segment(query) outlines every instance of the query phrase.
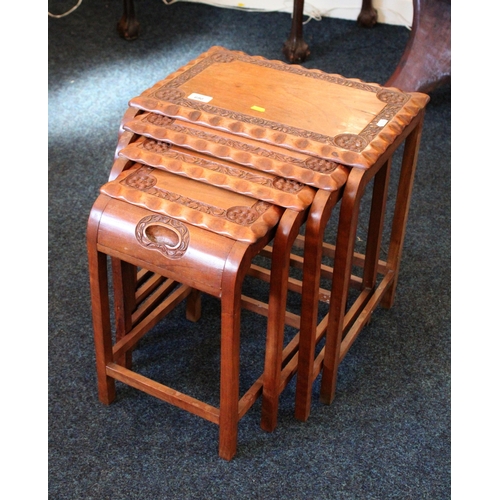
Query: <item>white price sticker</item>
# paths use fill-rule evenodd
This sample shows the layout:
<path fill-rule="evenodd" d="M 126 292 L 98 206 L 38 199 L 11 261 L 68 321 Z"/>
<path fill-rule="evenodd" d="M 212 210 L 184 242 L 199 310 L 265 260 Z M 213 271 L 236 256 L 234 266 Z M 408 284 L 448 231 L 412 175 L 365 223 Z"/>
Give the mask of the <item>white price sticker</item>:
<path fill-rule="evenodd" d="M 213 98 L 209 96 L 206 96 L 201 94 L 195 93 L 193 93 L 189 95 L 188 98 L 194 100 L 207 103 L 211 101 Z"/>

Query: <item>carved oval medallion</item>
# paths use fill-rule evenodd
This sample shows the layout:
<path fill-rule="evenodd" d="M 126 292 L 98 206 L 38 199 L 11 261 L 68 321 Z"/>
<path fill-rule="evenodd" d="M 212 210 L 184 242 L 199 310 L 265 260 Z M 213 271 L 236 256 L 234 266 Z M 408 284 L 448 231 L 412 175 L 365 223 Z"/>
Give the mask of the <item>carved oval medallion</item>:
<path fill-rule="evenodd" d="M 178 259 L 184 255 L 189 245 L 190 238 L 188 229 L 184 223 L 166 216 L 158 215 L 151 215 L 140 220 L 136 227 L 136 237 L 140 244 L 146 248 L 158 250 L 170 259 Z"/>

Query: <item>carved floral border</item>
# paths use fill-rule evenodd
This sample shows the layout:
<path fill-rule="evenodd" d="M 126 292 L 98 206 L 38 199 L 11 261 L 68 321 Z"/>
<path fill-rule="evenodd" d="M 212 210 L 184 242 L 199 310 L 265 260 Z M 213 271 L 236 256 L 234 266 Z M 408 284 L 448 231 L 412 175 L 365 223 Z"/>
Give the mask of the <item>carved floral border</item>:
<path fill-rule="evenodd" d="M 221 51 L 210 55 L 193 65 L 161 87 L 154 89 L 151 95 L 161 100 L 195 110 L 246 123 L 285 133 L 294 136 L 313 140 L 317 142 L 359 153 L 364 150 L 390 120 L 394 117 L 410 98 L 410 95 L 359 81 L 344 78 L 326 73 L 313 71 L 297 66 L 287 65 L 254 57 L 241 53 L 226 51 Z M 377 98 L 387 104 L 358 135 L 347 133 L 337 135 L 333 137 L 272 121 L 185 98 L 184 92 L 179 87 L 214 63 L 229 63 L 235 60 L 261 66 L 310 78 L 324 80 L 335 84 L 375 93 Z"/>
<path fill-rule="evenodd" d="M 157 178 L 151 173 L 155 171 L 155 168 L 143 166 L 133 173 L 121 181 L 122 184 L 152 196 L 182 205 L 189 208 L 215 217 L 224 219 L 242 226 L 250 226 L 272 205 L 266 202 L 258 201 L 251 206 L 234 206 L 226 209 L 202 202 L 180 194 L 156 186 Z"/>

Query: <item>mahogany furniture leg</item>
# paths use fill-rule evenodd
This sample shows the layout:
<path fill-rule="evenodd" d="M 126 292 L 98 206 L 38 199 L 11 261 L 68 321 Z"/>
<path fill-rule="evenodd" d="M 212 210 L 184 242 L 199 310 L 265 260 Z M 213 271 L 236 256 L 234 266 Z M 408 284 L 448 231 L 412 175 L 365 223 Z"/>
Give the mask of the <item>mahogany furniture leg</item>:
<path fill-rule="evenodd" d="M 371 28 L 376 25 L 378 19 L 378 15 L 377 10 L 373 8 L 372 0 L 363 0 L 361 10 L 359 16 L 358 14 L 357 23 L 361 26 Z"/>
<path fill-rule="evenodd" d="M 89 265 L 90 292 L 91 296 L 94 337 L 98 390 L 98 396 L 101 402 L 109 405 L 115 398 L 116 391 L 114 379 L 107 375 L 106 368 L 113 360 L 111 332 L 110 309 L 108 291 L 107 264 L 107 256 L 97 251 L 97 236 L 99 225 L 99 215 L 105 207 L 105 202 L 96 203 L 89 219 L 87 235 L 87 245 Z"/>
<path fill-rule="evenodd" d="M 384 266 L 382 282 L 375 288 L 366 287 L 373 283 L 375 263 L 378 259 L 388 178 L 388 170 L 391 164 L 387 161 L 375 177 L 373 208 L 376 212 L 371 214 L 369 232 L 374 239 L 367 247 L 366 263 L 368 272 L 364 277 L 364 289 L 360 295 L 358 304 L 353 305 L 346 314 L 346 303 L 353 260 L 353 256 L 360 202 L 367 184 L 372 176 L 370 170 L 363 172 L 353 168 L 344 192 L 340 215 L 332 287 L 332 300 L 330 306 L 330 318 L 325 342 L 320 398 L 323 403 L 330 404 L 334 398 L 339 365 L 361 330 L 369 320 L 372 313 L 379 304 L 383 307 L 391 307 L 393 303 L 403 244 L 422 128 L 424 112 L 420 111 L 407 129 L 405 143 L 395 208 L 393 217 L 388 259 Z"/>
<path fill-rule="evenodd" d="M 362 286 L 365 289 L 371 289 L 375 286 L 378 273 L 378 264 L 380 253 L 384 223 L 385 210 L 386 206 L 390 176 L 390 171 L 392 160 L 391 158 L 387 162 L 375 176 L 374 181 L 372 200 L 370 211 L 370 220 L 367 234 Z"/>
<path fill-rule="evenodd" d="M 111 259 L 113 280 L 113 287 L 121 292 L 115 294 L 114 306 L 115 308 L 116 341 L 120 341 L 132 328 L 132 314 L 136 307 L 137 267 L 115 258 Z M 132 352 L 126 352 L 116 362 L 130 368 L 132 361 Z"/>
<path fill-rule="evenodd" d="M 394 274 L 392 282 L 382 298 L 381 302 L 381 306 L 385 308 L 389 308 L 393 305 L 398 278 L 402 252 L 413 186 L 417 163 L 419 149 L 422 133 L 422 122 L 411 133 L 406 140 L 404 149 L 398 190 L 394 215 L 387 262 L 387 268 L 391 270 Z"/>
<path fill-rule="evenodd" d="M 282 49 L 287 60 L 292 63 L 304 62 L 310 53 L 308 46 L 303 37 L 303 18 L 304 0 L 294 0 L 293 8 L 291 32 Z"/>
<path fill-rule="evenodd" d="M 186 309 L 186 317 L 189 321 L 196 322 L 200 319 L 201 315 L 201 294 L 199 290 L 193 289 L 190 294 L 187 298 Z"/>
<path fill-rule="evenodd" d="M 320 275 L 324 235 L 325 229 L 333 208 L 338 201 L 340 193 L 332 193 L 325 191 L 319 191 L 311 207 L 306 226 L 304 256 L 304 264 L 302 292 L 303 301 L 301 312 L 298 365 L 297 374 L 295 408 L 295 415 L 297 419 L 305 421 L 309 418 L 312 394 L 312 385 L 317 375 L 314 364 L 316 343 L 326 330 L 326 321 L 317 328 L 319 299 Z"/>
<path fill-rule="evenodd" d="M 303 20 L 304 0 L 294 0 L 292 18 L 292 24 L 290 33 L 288 38 L 285 42 L 282 50 L 287 60 L 291 63 L 297 63 L 304 62 L 310 54 L 309 48 L 303 37 Z M 357 21 L 360 26 L 371 28 L 377 23 L 378 18 L 378 14 L 372 5 L 372 0 L 363 0 L 361 9 Z"/>
<path fill-rule="evenodd" d="M 139 24 L 136 18 L 134 4 L 134 0 L 123 0 L 123 14 L 118 23 L 117 28 L 120 36 L 127 40 L 134 40 L 138 37 L 139 33 Z"/>
<path fill-rule="evenodd" d="M 430 92 L 439 86 L 451 81 L 451 0 L 413 0 L 413 15 L 412 30 L 404 52 L 394 72 L 384 86 L 393 87 L 406 91 Z"/>
<path fill-rule="evenodd" d="M 367 181 L 366 171 L 353 169 L 350 175 L 345 188 L 341 206 L 339 224 L 337 236 L 330 308 L 323 362 L 321 390 L 320 398 L 322 402 L 330 404 L 332 400 L 338 370 L 339 358 L 338 353 L 341 340 L 351 274 L 353 256 L 359 210 L 361 201 Z"/>
<path fill-rule="evenodd" d="M 227 260 L 222 283 L 221 310 L 221 361 L 220 376 L 219 457 L 229 460 L 236 454 L 237 441 L 239 386 L 239 370 L 240 342 L 241 290 L 246 268 L 249 266 L 247 246 L 236 241 L 233 251 Z"/>
<path fill-rule="evenodd" d="M 301 313 L 301 337 L 300 341 L 295 410 L 295 417 L 303 422 L 309 418 L 312 394 L 312 385 L 320 371 L 323 360 L 324 352 L 337 351 L 329 345 L 336 336 L 334 332 L 340 325 L 344 325 L 345 311 L 350 283 L 358 214 L 361 201 L 364 195 L 365 186 L 372 176 L 370 172 L 353 170 L 345 188 L 341 210 L 339 232 L 336 243 L 333 274 L 333 286 L 330 301 L 330 311 L 327 317 L 317 326 L 319 278 L 325 227 L 333 207 L 323 210 L 317 223 L 313 224 L 313 216 L 309 217 L 306 232 L 306 246 L 304 268 L 304 277 L 303 293 L 305 297 L 313 296 L 316 304 L 313 308 L 308 301 Z M 371 289 L 375 286 L 378 270 L 378 263 L 389 176 L 389 161 L 375 175 L 374 190 L 364 266 L 362 288 L 369 292 L 360 295 L 356 305 L 356 309 L 363 307 L 367 303 Z M 330 380 L 334 385 L 338 364 L 334 362 L 330 369 L 328 358 L 323 368 L 323 377 Z M 328 340 L 324 350 L 315 360 L 315 346 L 326 331 Z M 335 361 L 337 356 L 332 354 Z"/>
<path fill-rule="evenodd" d="M 288 287 L 288 281 L 290 262 L 289 256 L 293 245 L 304 219 L 305 212 L 298 213 L 290 210 L 283 215 L 282 220 L 274 240 L 271 262 L 271 276 L 269 302 L 268 325 L 266 340 L 265 361 L 263 377 L 263 388 L 261 425 L 262 429 L 271 432 L 276 428 L 278 417 L 278 409 L 279 397 L 285 385 L 282 381 L 282 361 L 284 345 L 284 339 L 285 317 Z"/>

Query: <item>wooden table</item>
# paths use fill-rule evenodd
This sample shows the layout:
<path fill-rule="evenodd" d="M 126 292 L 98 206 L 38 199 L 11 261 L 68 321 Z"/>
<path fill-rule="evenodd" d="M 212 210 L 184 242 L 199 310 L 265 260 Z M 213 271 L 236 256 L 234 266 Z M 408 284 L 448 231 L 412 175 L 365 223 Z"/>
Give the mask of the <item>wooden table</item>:
<path fill-rule="evenodd" d="M 199 191 L 214 189 L 259 200 L 286 211 L 272 224 L 267 224 L 249 253 L 269 256 L 271 264 L 267 271 L 245 263 L 236 274 L 238 282 L 244 272 L 271 281 L 268 306 L 264 307 L 242 297 L 240 305 L 268 316 L 265 370 L 252 395 L 244 400 L 252 402 L 263 391 L 262 427 L 271 432 L 277 424 L 279 394 L 297 372 L 296 417 L 304 421 L 309 415 L 313 380 L 322 372 L 322 400 L 330 404 L 334 395 L 338 365 L 378 305 L 390 308 L 394 299 L 427 96 L 419 93 L 407 93 L 384 87 L 224 49 L 216 46 L 130 100 L 130 108 L 124 116 L 110 186 L 104 188 L 104 195 L 127 200 L 120 187 L 128 170 L 144 163 L 152 171 L 168 172 L 169 184 L 184 186 L 185 179 L 195 182 Z M 404 145 L 387 261 L 379 259 L 393 154 Z M 132 327 L 132 306 L 127 306 L 127 295 L 137 294 L 137 279 L 129 269 L 115 265 L 115 279 L 118 289 L 128 288 L 117 307 L 128 312 L 120 336 L 127 338 Z M 238 405 L 233 370 L 227 376 L 231 408 L 225 421 L 231 421 L 231 438 L 222 438 L 221 457 L 231 458 L 236 450 L 235 409 Z M 354 253 L 360 205 L 370 185 L 373 191 L 365 253 Z M 325 241 L 325 229 L 340 199 L 341 203 L 335 246 Z M 287 290 L 302 293 L 301 316 L 287 312 Z M 209 249 L 199 261 L 199 272 L 210 284 L 211 267 L 207 266 Z M 226 287 L 216 292 L 231 301 L 233 310 L 239 287 Z M 140 196 L 142 207 L 159 213 L 167 209 L 155 199 L 146 203 Z M 224 362 L 234 370 L 238 365 L 238 348 L 233 347 Z M 284 346 L 284 324 L 297 328 L 296 337 Z M 302 280 L 288 279 L 289 265 L 302 268 Z M 352 287 L 357 290 L 357 299 L 347 308 L 347 295 Z M 223 225 L 203 226 L 218 238 Z M 317 307 L 323 301 L 329 304 L 328 312 L 321 318 Z M 331 288 L 320 288 L 320 277 L 329 276 Z M 238 327 L 234 323 L 226 335 L 234 340 Z M 189 274 L 181 275 L 195 289 L 200 289 Z M 326 255 L 333 259 L 334 266 L 323 265 L 322 258 Z M 352 275 L 353 264 L 362 268 L 362 276 Z M 127 349 L 121 348 L 122 364 L 127 365 Z M 303 257 L 292 251 L 292 245 L 303 249 Z M 316 356 L 316 347 L 325 339 L 323 350 Z M 102 367 L 104 381 L 110 354 Z M 195 225 L 198 216 L 184 221 Z M 297 234 L 305 223 L 305 236 Z M 266 245 L 274 235 L 274 245 Z M 161 271 L 155 262 L 153 271 Z M 143 183 L 149 189 L 147 178 Z"/>

